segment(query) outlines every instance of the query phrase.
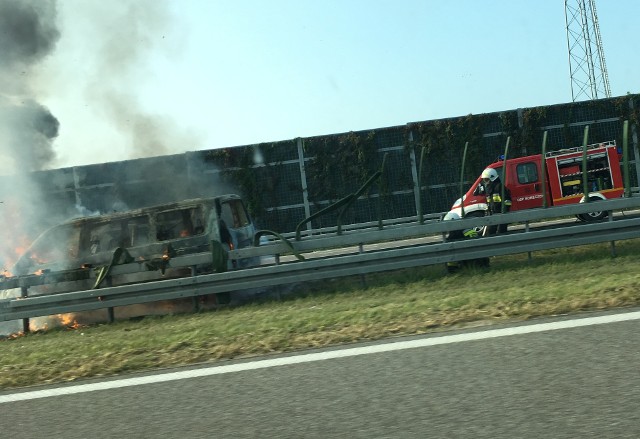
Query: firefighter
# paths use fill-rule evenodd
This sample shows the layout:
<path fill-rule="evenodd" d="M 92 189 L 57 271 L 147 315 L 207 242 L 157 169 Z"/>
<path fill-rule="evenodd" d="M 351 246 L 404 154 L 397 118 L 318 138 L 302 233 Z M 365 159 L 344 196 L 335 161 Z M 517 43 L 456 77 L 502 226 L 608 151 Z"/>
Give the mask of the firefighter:
<path fill-rule="evenodd" d="M 503 213 L 503 203 L 504 205 L 504 213 L 509 212 L 511 205 L 511 197 L 509 189 L 504 185 L 504 200 L 502 200 L 503 185 L 497 171 L 492 168 L 486 168 L 482 173 L 482 183 L 484 188 L 484 192 L 486 196 L 489 214 Z M 483 236 L 493 235 L 497 233 L 505 233 L 507 230 L 507 223 L 498 225 L 486 226 L 483 232 Z"/>
<path fill-rule="evenodd" d="M 445 266 L 448 273 L 453 273 L 459 270 L 460 268 L 469 266 L 478 267 L 489 267 L 489 258 L 478 258 L 470 260 L 455 261 L 447 262 Z M 480 236 L 474 228 L 467 228 L 469 229 L 453 230 L 448 233 L 445 239 L 447 241 L 452 241 L 474 239 Z M 442 220 L 452 220 L 459 219 L 459 216 L 453 213 L 449 212 Z"/>

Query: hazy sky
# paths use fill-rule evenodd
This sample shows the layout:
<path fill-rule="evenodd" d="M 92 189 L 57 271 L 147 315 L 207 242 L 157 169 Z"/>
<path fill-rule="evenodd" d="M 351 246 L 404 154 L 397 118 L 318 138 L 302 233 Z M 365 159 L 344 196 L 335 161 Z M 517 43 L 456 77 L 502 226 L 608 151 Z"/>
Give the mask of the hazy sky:
<path fill-rule="evenodd" d="M 410 122 L 569 102 L 571 94 L 563 1 L 557 0 L 239 0 L 117 0 L 58 0 L 56 20 L 59 38 L 50 53 L 32 66 L 27 90 L 59 120 L 58 136 L 52 144 L 55 157 L 47 166 L 55 168 L 204 149 L 218 148 L 399 125 Z M 613 96 L 639 92 L 636 26 L 640 12 L 639 0 L 599 0 L 597 6 L 608 71 Z"/>

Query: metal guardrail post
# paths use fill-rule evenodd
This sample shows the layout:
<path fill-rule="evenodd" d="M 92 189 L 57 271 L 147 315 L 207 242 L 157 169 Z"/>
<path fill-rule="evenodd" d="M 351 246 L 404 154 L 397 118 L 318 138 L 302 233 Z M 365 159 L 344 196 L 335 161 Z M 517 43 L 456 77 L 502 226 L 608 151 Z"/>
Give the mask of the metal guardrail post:
<path fill-rule="evenodd" d="M 367 274 L 361 274 L 360 276 L 361 284 L 362 288 L 367 288 L 366 275 Z M 358 248 L 358 254 L 363 254 L 364 252 L 362 243 L 359 243 Z"/>
<path fill-rule="evenodd" d="M 115 321 L 115 314 L 114 307 L 111 306 L 107 308 L 108 322 L 110 323 L 114 323 Z M 107 287 L 112 287 L 113 285 L 113 280 L 112 278 L 109 274 L 106 278 Z"/>
<path fill-rule="evenodd" d="M 25 318 L 23 319 L 22 320 L 22 332 L 26 334 L 30 331 L 30 320 L 29 318 Z M 28 297 L 28 288 L 24 286 L 23 285 L 20 289 L 21 293 L 19 297 L 24 298 Z"/>

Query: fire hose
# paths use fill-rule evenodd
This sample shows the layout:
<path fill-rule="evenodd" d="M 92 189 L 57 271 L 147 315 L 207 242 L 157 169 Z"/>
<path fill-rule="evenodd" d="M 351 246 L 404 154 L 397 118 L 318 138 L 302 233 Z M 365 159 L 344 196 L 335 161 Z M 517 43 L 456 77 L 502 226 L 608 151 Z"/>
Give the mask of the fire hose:
<path fill-rule="evenodd" d="M 97 278 L 95 283 L 92 289 L 97 289 L 104 280 L 109 274 L 113 266 L 123 264 L 130 263 L 134 261 L 134 259 L 131 255 L 125 248 L 117 247 L 114 251 L 110 262 L 108 265 L 97 268 L 98 272 Z"/>

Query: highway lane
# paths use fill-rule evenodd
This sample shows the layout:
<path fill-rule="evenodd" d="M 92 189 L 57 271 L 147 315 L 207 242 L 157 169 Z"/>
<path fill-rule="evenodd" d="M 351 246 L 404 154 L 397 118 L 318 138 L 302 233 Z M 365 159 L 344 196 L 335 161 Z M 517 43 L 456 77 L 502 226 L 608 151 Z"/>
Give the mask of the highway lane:
<path fill-rule="evenodd" d="M 584 320 L 563 317 L 513 325 L 501 325 L 370 343 L 284 356 L 261 357 L 262 362 L 251 361 L 229 362 L 218 368 L 180 370 L 177 374 L 205 375 L 150 384 L 55 396 L 55 392 L 73 391 L 77 386 L 50 389 L 54 396 L 20 401 L 11 400 L 21 394 L 0 391 L 0 424 L 3 438 L 63 437 L 68 439 L 89 437 L 182 438 L 340 438 L 344 437 L 363 438 L 635 438 L 640 437 L 640 345 L 637 334 L 640 329 L 640 309 L 621 315 L 629 321 L 605 323 L 613 314 L 603 314 L 599 324 L 561 329 L 562 325 L 591 324 L 592 313 Z M 88 383 L 107 387 L 120 382 Z M 335 358 L 313 361 L 333 354 Z M 154 376 L 144 376 L 139 379 L 155 380 Z"/>

